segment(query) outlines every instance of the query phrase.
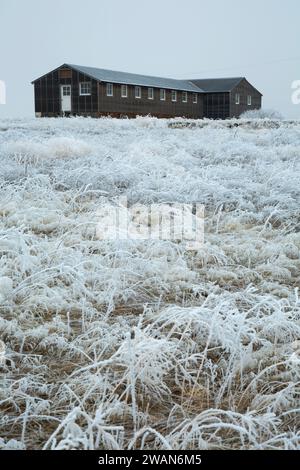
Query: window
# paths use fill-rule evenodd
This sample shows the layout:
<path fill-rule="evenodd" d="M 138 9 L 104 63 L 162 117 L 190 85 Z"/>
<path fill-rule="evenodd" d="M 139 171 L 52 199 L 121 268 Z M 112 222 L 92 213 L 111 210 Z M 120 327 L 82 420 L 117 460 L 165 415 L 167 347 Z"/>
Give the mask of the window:
<path fill-rule="evenodd" d="M 188 99 L 187 94 L 187 92 L 182 92 L 182 102 L 187 103 Z"/>
<path fill-rule="evenodd" d="M 113 84 L 109 83 L 107 83 L 106 88 L 107 96 L 113 96 Z"/>
<path fill-rule="evenodd" d="M 141 97 L 141 88 L 140 86 L 136 86 L 135 89 L 135 97 L 136 99 L 140 99 Z"/>
<path fill-rule="evenodd" d="M 238 105 L 240 104 L 240 94 L 237 93 L 235 96 L 235 104 Z"/>
<path fill-rule="evenodd" d="M 198 94 L 197 93 L 193 93 L 193 103 L 196 104 L 197 104 L 198 100 Z"/>
<path fill-rule="evenodd" d="M 166 93 L 165 89 L 160 89 L 160 99 L 161 101 L 165 101 L 166 99 Z"/>
<path fill-rule="evenodd" d="M 127 98 L 128 96 L 128 94 L 127 85 L 121 85 L 121 97 L 123 98 Z"/>
<path fill-rule="evenodd" d="M 154 98 L 154 92 L 153 88 L 148 88 L 148 99 L 153 100 Z"/>
<path fill-rule="evenodd" d="M 81 82 L 80 85 L 80 95 L 82 96 L 91 95 L 91 82 Z"/>
<path fill-rule="evenodd" d="M 249 94 L 247 100 L 248 106 L 251 106 L 252 104 L 252 96 L 250 95 Z"/>
<path fill-rule="evenodd" d="M 177 100 L 177 92 L 174 90 L 172 90 L 171 96 L 172 102 L 176 102 Z"/>
<path fill-rule="evenodd" d="M 66 85 L 62 87 L 62 92 L 63 96 L 70 96 L 71 94 L 71 87 L 70 85 Z"/>

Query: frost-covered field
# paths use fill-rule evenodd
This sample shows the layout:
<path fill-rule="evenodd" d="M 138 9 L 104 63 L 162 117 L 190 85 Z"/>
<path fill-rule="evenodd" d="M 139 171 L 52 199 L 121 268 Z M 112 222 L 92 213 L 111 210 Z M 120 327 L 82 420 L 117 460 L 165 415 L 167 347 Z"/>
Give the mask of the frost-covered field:
<path fill-rule="evenodd" d="M 136 448 L 159 449 L 300 449 L 299 411 L 300 407 L 300 343 L 299 262 L 300 235 L 300 123 L 255 121 L 237 128 L 221 121 L 180 128 L 178 121 L 162 121 L 146 118 L 133 121 L 106 119 L 77 119 L 0 121 L 0 368 L 0 448 L 41 449 L 119 449 Z M 186 250 L 184 244 L 161 241 L 107 241 L 97 238 L 97 210 L 120 195 L 127 195 L 129 203 L 194 202 L 204 203 L 206 212 L 205 245 L 196 252 Z"/>

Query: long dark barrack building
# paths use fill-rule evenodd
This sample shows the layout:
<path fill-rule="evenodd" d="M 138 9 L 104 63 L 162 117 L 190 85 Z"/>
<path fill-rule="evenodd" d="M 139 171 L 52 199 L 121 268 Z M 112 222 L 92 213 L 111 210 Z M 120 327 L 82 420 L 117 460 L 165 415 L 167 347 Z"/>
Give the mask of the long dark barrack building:
<path fill-rule="evenodd" d="M 33 81 L 35 100 L 35 112 L 37 117 L 82 116 L 99 117 L 103 116 L 122 117 L 132 117 L 149 115 L 161 118 L 182 117 L 193 119 L 209 118 L 214 119 L 223 119 L 240 116 L 246 110 L 261 109 L 262 94 L 243 77 L 227 78 L 181 80 L 133 74 L 89 67 L 67 64 L 63 65 Z"/>

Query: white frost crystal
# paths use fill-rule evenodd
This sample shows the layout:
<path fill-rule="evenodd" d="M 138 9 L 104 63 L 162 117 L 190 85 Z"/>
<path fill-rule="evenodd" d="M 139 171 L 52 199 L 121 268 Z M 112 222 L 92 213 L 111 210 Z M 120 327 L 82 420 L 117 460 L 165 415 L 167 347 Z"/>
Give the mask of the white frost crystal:
<path fill-rule="evenodd" d="M 12 292 L 13 286 L 13 282 L 10 278 L 6 277 L 0 277 L 0 304 L 9 298 Z"/>
<path fill-rule="evenodd" d="M 80 118 L 0 121 L 0 404 L 0 449 L 139 449 L 220 449 L 295 450 L 300 448 L 299 418 L 300 258 L 299 208 L 300 204 L 300 123 L 250 118 L 222 121 L 160 120 L 146 117 L 130 120 Z M 123 198 L 128 201 L 128 208 L 123 204 L 118 213 L 119 223 L 130 209 L 142 234 L 148 232 L 149 219 L 148 206 L 153 205 L 153 230 L 160 235 L 161 204 L 203 204 L 205 208 L 205 244 L 190 251 L 178 235 L 171 241 L 167 237 L 134 240 L 108 237 L 114 228 L 111 210 Z M 181 228 L 179 223 L 174 229 L 180 236 Z"/>

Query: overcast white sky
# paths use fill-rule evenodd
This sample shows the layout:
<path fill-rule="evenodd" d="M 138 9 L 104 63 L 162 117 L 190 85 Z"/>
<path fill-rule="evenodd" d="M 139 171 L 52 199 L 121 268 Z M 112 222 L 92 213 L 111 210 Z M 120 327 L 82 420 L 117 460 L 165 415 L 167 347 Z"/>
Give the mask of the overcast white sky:
<path fill-rule="evenodd" d="M 234 76 L 246 76 L 264 95 L 264 107 L 278 109 L 288 118 L 300 118 L 300 105 L 293 105 L 291 99 L 291 85 L 294 80 L 300 80 L 300 1 L 294 0 L 152 0 L 0 0 L 0 80 L 5 80 L 7 89 L 7 105 L 0 105 L 0 117 L 34 116 L 33 89 L 31 81 L 65 62 L 144 74 L 180 78 L 192 78 Z"/>

